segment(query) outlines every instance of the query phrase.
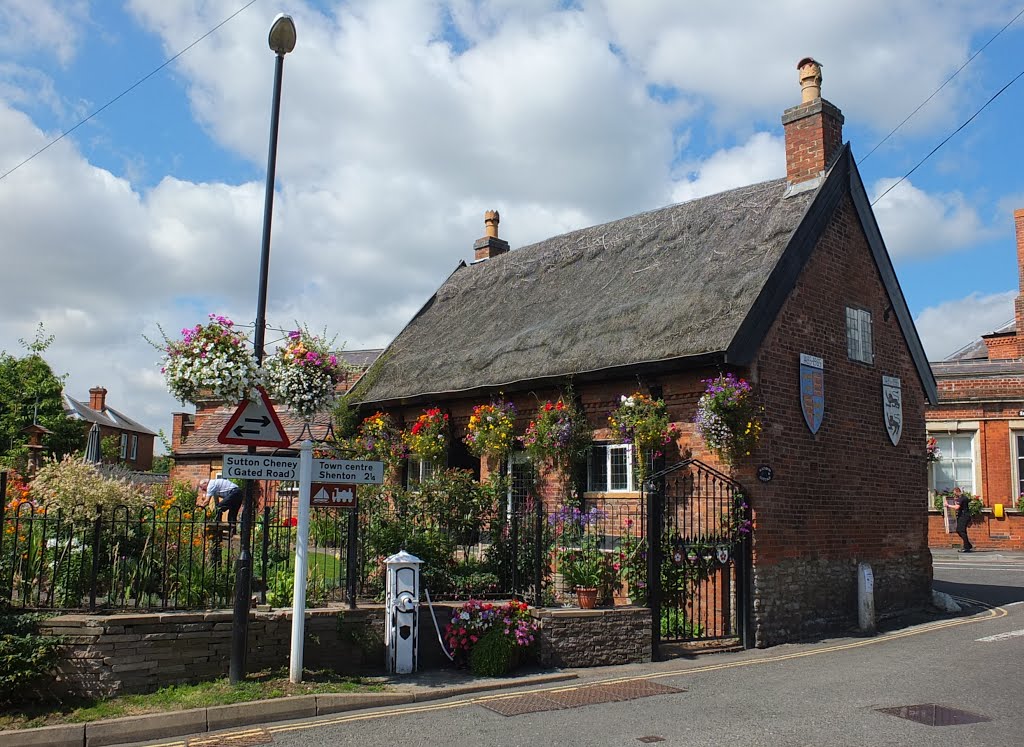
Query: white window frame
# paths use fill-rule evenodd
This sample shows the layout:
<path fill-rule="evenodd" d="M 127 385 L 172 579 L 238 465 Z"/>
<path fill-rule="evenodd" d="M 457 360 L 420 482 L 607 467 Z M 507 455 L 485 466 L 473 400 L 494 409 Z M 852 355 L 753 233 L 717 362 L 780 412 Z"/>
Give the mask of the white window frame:
<path fill-rule="evenodd" d="M 120 443 L 119 458 L 123 460 L 127 458 L 128 448 L 128 434 L 123 432 L 120 435 Z"/>
<path fill-rule="evenodd" d="M 938 438 L 969 435 L 971 439 L 970 457 L 971 461 L 971 486 L 960 485 L 964 489 L 977 496 L 981 485 L 980 442 L 978 435 L 979 425 L 977 421 L 933 421 L 926 424 L 926 436 Z M 935 464 L 929 464 L 928 476 L 929 494 L 933 495 L 938 489 L 935 482 Z M 949 450 L 940 446 L 940 462 L 950 459 Z M 954 458 L 967 458 L 962 456 L 954 456 Z"/>
<path fill-rule="evenodd" d="M 600 493 L 611 493 L 622 494 L 636 492 L 637 488 L 634 484 L 634 470 L 633 466 L 634 450 L 631 444 L 606 443 L 594 443 L 587 453 L 587 492 Z M 622 451 L 626 456 L 626 488 L 613 488 L 611 486 L 612 466 L 612 453 Z M 593 460 L 597 449 L 604 451 L 605 467 L 605 486 L 595 486 L 591 482 Z"/>
<path fill-rule="evenodd" d="M 845 310 L 848 355 L 849 359 L 858 361 L 868 364 L 874 364 L 872 316 L 869 310 L 861 308 L 847 306 Z"/>
<path fill-rule="evenodd" d="M 435 474 L 440 467 L 432 461 L 419 456 L 415 454 L 410 454 L 407 461 L 407 471 L 406 488 L 412 489 Z"/>
<path fill-rule="evenodd" d="M 1021 487 L 1021 480 L 1024 480 L 1024 472 L 1021 468 L 1020 460 L 1024 458 L 1024 450 L 1018 449 L 1018 437 L 1024 438 L 1024 420 L 1011 420 L 1009 425 L 1011 465 L 1010 473 L 1011 481 L 1008 508 L 1015 508 L 1020 494 L 1024 491 Z"/>
<path fill-rule="evenodd" d="M 137 459 L 138 449 L 138 435 L 132 433 L 130 443 L 130 456 L 129 458 L 133 461 Z"/>

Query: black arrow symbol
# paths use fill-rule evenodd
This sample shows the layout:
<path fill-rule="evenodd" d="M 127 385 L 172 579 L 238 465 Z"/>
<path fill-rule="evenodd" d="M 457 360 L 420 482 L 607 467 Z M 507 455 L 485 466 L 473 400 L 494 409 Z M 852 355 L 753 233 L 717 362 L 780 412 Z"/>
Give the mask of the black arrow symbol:
<path fill-rule="evenodd" d="M 254 434 L 258 435 L 262 431 L 258 429 L 246 429 L 241 426 L 237 426 L 232 432 L 238 437 L 242 437 L 244 433 L 245 434 Z"/>
<path fill-rule="evenodd" d="M 245 418 L 245 422 L 250 423 L 260 423 L 261 429 L 267 427 L 271 422 L 270 418 L 265 415 L 260 418 Z"/>

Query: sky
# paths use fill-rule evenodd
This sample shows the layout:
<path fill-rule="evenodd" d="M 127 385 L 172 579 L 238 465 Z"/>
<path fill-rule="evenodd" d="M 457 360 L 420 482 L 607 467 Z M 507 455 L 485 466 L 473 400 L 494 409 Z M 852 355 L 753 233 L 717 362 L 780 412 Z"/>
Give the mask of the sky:
<path fill-rule="evenodd" d="M 109 404 L 154 430 L 170 432 L 171 412 L 188 410 L 166 392 L 155 342 L 218 313 L 250 326 L 255 320 L 274 64 L 266 35 L 278 11 L 294 16 L 297 48 L 285 58 L 267 301 L 268 343 L 300 324 L 326 332 L 349 350 L 386 346 L 483 235 L 484 210 L 501 211 L 500 235 L 515 248 L 561 233 L 785 174 L 781 112 L 800 102 L 796 62 L 809 55 L 823 63 L 823 96 L 844 111 L 845 132 L 872 200 L 918 166 L 873 207 L 929 359 L 937 360 L 1011 319 L 1018 281 L 1012 210 L 1023 207 L 1024 79 L 1011 85 L 977 115 L 987 101 L 1024 70 L 1023 0 L 828 0 L 735 0 L 729 4 L 647 0 L 316 0 L 0 0 L 0 336 L 0 349 L 19 356 L 41 322 L 55 340 L 45 355 L 74 398 L 87 400 L 89 387 L 104 386 Z M 928 153 L 976 113 L 976 117 L 923 164 Z M 930 101 L 888 138 L 889 133 L 931 95 Z M 72 127 L 70 134 L 21 164 Z"/>

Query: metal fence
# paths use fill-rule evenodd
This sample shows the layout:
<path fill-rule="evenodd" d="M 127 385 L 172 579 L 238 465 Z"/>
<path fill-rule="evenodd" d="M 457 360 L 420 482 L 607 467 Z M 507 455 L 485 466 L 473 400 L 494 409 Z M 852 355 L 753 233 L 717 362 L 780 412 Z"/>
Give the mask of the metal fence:
<path fill-rule="evenodd" d="M 327 509 L 311 510 L 307 604 L 382 599 L 384 557 L 404 548 L 423 559 L 423 582 L 434 599 L 501 598 L 518 597 L 546 607 L 570 602 L 572 567 L 587 562 L 599 568 L 601 593 L 605 598 L 626 594 L 642 604 L 646 577 L 645 521 L 637 501 L 608 501 L 580 509 L 551 510 L 530 499 L 499 506 L 492 516 L 476 521 L 414 515 L 393 507 L 337 512 Z M 204 509 L 173 506 L 46 508 L 27 502 L 9 504 L 0 499 L 0 603 L 19 608 L 66 610 L 154 610 L 223 608 L 232 605 L 240 528 L 218 520 Z M 253 588 L 258 600 L 278 607 L 291 606 L 296 534 L 293 498 L 283 496 L 258 509 L 253 527 Z"/>

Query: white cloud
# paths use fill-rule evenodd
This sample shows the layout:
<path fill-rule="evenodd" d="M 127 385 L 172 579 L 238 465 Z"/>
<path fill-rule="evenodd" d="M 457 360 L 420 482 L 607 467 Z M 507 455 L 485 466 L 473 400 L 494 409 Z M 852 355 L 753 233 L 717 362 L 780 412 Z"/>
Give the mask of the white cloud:
<path fill-rule="evenodd" d="M 976 340 L 982 335 L 992 332 L 1014 318 L 1014 300 L 1018 294 L 1015 290 L 990 295 L 972 294 L 966 297 L 947 301 L 923 310 L 914 321 L 929 361 L 941 360 Z"/>
<path fill-rule="evenodd" d="M 918 188 L 908 179 L 900 183 L 874 205 L 874 211 L 887 247 L 892 257 L 933 256 L 974 247 L 996 235 L 992 228 L 986 225 L 976 210 L 960 193 L 930 194 Z M 895 183 L 897 179 L 888 178 L 877 181 L 871 190 L 874 201 Z"/>
<path fill-rule="evenodd" d="M 54 55 L 63 66 L 70 62 L 76 52 L 82 24 L 88 17 L 88 0 L 5 0 L 0 18 L 0 46 L 9 54 L 23 54 L 42 51 Z"/>
<path fill-rule="evenodd" d="M 682 201 L 720 192 L 729 189 L 782 177 L 786 171 L 784 139 L 765 133 L 757 133 L 742 145 L 717 151 L 705 159 L 685 167 L 688 175 L 674 185 L 673 201 Z"/>

